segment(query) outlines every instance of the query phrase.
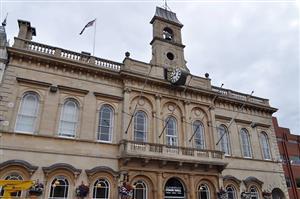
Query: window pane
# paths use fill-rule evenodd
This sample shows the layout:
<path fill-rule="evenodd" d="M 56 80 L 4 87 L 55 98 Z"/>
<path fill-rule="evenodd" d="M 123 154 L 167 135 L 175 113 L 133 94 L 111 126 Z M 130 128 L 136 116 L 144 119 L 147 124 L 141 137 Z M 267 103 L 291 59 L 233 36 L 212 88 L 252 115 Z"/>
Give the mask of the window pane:
<path fill-rule="evenodd" d="M 104 179 L 99 179 L 94 183 L 93 194 L 93 198 L 96 199 L 108 199 L 109 197 L 109 189 L 110 189 L 108 181 L 107 181 Z"/>
<path fill-rule="evenodd" d="M 193 124 L 193 133 L 195 133 L 194 137 L 195 143 L 196 148 L 200 149 L 204 149 L 205 147 L 204 130 L 203 124 L 199 121 L 195 121 Z"/>
<path fill-rule="evenodd" d="M 173 146 L 177 146 L 178 142 L 177 144 L 177 126 L 176 119 L 173 117 L 171 116 L 167 118 L 165 122 L 166 122 L 166 138 L 167 144 Z"/>
<path fill-rule="evenodd" d="M 37 94 L 31 93 L 27 93 L 29 94 L 25 94 L 22 99 L 17 117 L 16 126 L 16 131 L 33 132 L 34 132 L 36 119 L 37 118 L 39 102 L 39 98 L 38 98 Z"/>
<path fill-rule="evenodd" d="M 98 140 L 105 141 L 111 141 L 112 135 L 112 130 L 113 110 L 110 106 L 106 105 L 103 105 L 100 110 L 99 117 L 98 137 Z"/>
<path fill-rule="evenodd" d="M 52 199 L 56 198 L 60 198 L 63 199 L 68 197 L 68 194 L 69 184 L 67 180 L 64 176 L 57 176 L 52 182 L 50 186 L 50 197 L 48 197 Z"/>
<path fill-rule="evenodd" d="M 226 155 L 230 155 L 230 144 L 229 139 L 228 132 L 226 127 L 222 125 L 221 124 L 218 128 L 219 139 L 221 139 L 219 145 L 220 143 L 220 150 L 224 152 Z"/>
<path fill-rule="evenodd" d="M 242 146 L 243 156 L 245 157 L 249 157 L 253 156 L 251 154 L 251 148 L 249 139 L 249 135 L 247 131 L 244 129 L 242 129 L 240 134 L 241 138 Z"/>
<path fill-rule="evenodd" d="M 59 131 L 59 135 L 71 137 L 75 137 L 75 135 L 78 119 L 78 107 L 75 101 L 71 100 L 68 100 L 64 103 L 61 114 Z"/>
<path fill-rule="evenodd" d="M 141 111 L 138 111 L 135 116 L 134 119 L 134 139 L 135 141 L 146 142 L 147 140 L 147 117 L 145 113 Z"/>
<path fill-rule="evenodd" d="M 263 158 L 266 159 L 271 159 L 269 144 L 267 136 L 264 132 L 262 132 L 260 137 L 260 141 L 263 153 Z"/>

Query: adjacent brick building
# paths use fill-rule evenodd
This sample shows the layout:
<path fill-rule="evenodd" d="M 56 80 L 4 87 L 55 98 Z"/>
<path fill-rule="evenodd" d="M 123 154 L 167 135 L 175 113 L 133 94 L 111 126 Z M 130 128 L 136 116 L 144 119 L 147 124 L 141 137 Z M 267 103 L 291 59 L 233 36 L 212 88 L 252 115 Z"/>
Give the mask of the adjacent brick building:
<path fill-rule="evenodd" d="M 300 189 L 299 191 L 300 185 L 300 136 L 298 135 L 291 134 L 289 128 L 279 127 L 278 123 L 277 118 L 273 117 L 273 123 L 280 153 L 281 158 L 282 162 L 288 189 L 289 195 L 291 199 L 296 199 L 300 198 Z"/>

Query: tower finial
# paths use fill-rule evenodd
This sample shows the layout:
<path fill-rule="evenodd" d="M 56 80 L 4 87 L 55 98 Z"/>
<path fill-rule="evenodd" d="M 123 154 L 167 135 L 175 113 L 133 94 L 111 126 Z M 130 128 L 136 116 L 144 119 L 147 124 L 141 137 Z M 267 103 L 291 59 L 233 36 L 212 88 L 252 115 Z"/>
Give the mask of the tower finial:
<path fill-rule="evenodd" d="M 162 0 L 164 1 L 164 5 L 163 6 L 165 10 L 169 10 L 168 9 L 170 10 L 170 8 L 169 8 L 167 0 Z"/>
<path fill-rule="evenodd" d="M 8 13 L 7 13 L 5 18 L 2 23 L 2 26 L 5 27 L 7 23 L 7 21 L 6 23 L 7 19 Z"/>

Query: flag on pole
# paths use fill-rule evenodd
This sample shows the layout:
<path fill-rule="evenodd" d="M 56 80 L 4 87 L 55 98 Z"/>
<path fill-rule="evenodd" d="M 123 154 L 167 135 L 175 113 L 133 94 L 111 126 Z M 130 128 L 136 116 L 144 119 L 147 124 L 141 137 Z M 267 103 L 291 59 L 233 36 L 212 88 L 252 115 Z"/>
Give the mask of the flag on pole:
<path fill-rule="evenodd" d="M 81 35 L 84 31 L 86 28 L 93 26 L 96 20 L 96 19 L 93 20 L 87 23 L 79 34 Z"/>

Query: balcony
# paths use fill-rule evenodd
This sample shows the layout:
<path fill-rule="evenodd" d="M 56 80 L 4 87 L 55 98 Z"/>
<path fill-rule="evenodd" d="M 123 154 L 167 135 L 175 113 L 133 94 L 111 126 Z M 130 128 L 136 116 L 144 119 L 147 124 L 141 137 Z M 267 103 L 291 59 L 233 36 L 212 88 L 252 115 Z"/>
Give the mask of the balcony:
<path fill-rule="evenodd" d="M 169 163 L 174 163 L 180 166 L 185 165 L 190 165 L 195 168 L 203 166 L 209 168 L 216 167 L 220 170 L 223 170 L 227 164 L 224 159 L 224 153 L 220 151 L 212 150 L 202 150 L 194 148 L 171 146 L 161 144 L 149 143 L 138 142 L 134 141 L 122 140 L 120 143 L 120 149 L 121 159 L 123 159 L 123 163 L 126 164 L 133 159 L 138 159 L 142 160 L 142 164 L 146 164 L 150 161 L 159 161 L 161 166 L 167 165 Z"/>

